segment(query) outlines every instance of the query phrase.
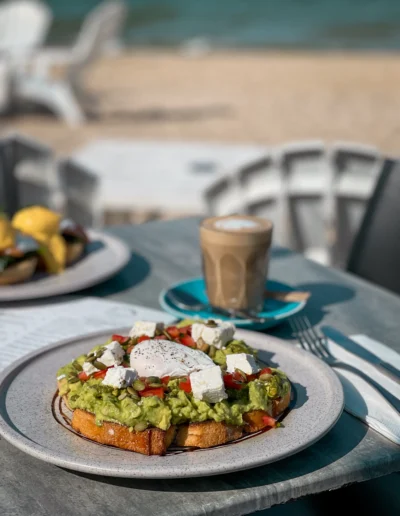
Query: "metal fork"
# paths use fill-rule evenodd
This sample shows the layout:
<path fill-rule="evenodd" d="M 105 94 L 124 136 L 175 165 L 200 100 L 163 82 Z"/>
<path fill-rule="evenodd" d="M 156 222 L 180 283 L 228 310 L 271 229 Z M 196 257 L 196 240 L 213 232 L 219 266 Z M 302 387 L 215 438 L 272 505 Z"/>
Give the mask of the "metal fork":
<path fill-rule="evenodd" d="M 304 316 L 289 319 L 290 324 L 293 336 L 297 339 L 303 349 L 315 355 L 329 365 L 330 367 L 344 369 L 356 374 L 362 378 L 367 382 L 386 399 L 399 414 L 400 401 L 382 386 L 377 383 L 371 378 L 366 375 L 359 369 L 347 363 L 341 361 L 334 357 L 327 346 L 328 340 L 326 337 L 312 326 L 308 318 Z"/>

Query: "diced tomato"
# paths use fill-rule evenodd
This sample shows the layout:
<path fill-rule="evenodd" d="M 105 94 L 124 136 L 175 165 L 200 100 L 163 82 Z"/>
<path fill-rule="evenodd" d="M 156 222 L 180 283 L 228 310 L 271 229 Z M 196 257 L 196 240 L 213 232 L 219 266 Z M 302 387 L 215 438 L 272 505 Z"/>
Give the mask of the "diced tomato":
<path fill-rule="evenodd" d="M 179 327 L 178 329 L 180 334 L 187 335 L 191 336 L 191 329 L 192 329 L 191 325 L 190 325 L 183 327 Z"/>
<path fill-rule="evenodd" d="M 165 385 L 166 387 L 166 384 L 167 386 L 170 379 L 170 376 L 166 376 L 162 378 L 161 379 L 161 380 L 164 386 Z"/>
<path fill-rule="evenodd" d="M 139 391 L 140 396 L 145 397 L 156 396 L 162 399 L 164 398 L 164 388 L 162 387 L 158 387 L 160 388 L 152 388 L 146 389 L 142 391 Z"/>
<path fill-rule="evenodd" d="M 84 371 L 80 371 L 82 372 L 79 372 L 78 377 L 80 381 L 86 381 L 90 378 L 89 377 Z"/>
<path fill-rule="evenodd" d="M 187 335 L 179 338 L 179 342 L 184 345 L 192 348 L 196 348 L 197 347 L 195 342 L 193 338 L 191 336 Z"/>
<path fill-rule="evenodd" d="M 175 338 L 179 337 L 180 331 L 180 329 L 175 326 L 171 326 L 166 329 L 167 333 L 171 336 L 171 338 L 175 339 Z"/>
<path fill-rule="evenodd" d="M 155 336 L 151 339 L 156 340 L 165 340 L 168 338 L 164 335 L 157 335 L 159 336 Z"/>
<path fill-rule="evenodd" d="M 263 416 L 262 419 L 265 425 L 271 427 L 275 427 L 276 425 L 276 421 L 275 419 L 271 417 L 266 415 L 267 416 Z"/>
<path fill-rule="evenodd" d="M 143 335 L 138 338 L 138 343 L 139 343 L 146 340 L 150 340 L 150 337 L 146 335 Z"/>
<path fill-rule="evenodd" d="M 246 374 L 247 383 L 248 382 L 252 381 L 258 378 L 259 374 L 260 373 L 256 373 L 254 374 Z"/>
<path fill-rule="evenodd" d="M 234 372 L 236 373 L 228 373 L 224 375 L 223 376 L 224 383 L 227 388 L 235 389 L 240 390 L 244 385 L 243 377 L 240 373 Z"/>
<path fill-rule="evenodd" d="M 122 336 L 117 334 L 113 334 L 112 336 L 112 340 L 115 341 L 116 341 L 121 344 L 124 344 L 128 342 L 129 338 L 129 337 Z"/>
<path fill-rule="evenodd" d="M 179 386 L 180 389 L 187 393 L 190 393 L 192 390 L 191 383 L 189 378 L 183 379 L 185 380 L 180 381 Z"/>
<path fill-rule="evenodd" d="M 107 370 L 111 368 L 107 368 L 107 369 L 101 370 L 94 373 L 93 373 L 92 377 L 97 379 L 100 378 L 104 378 L 106 376 Z"/>
<path fill-rule="evenodd" d="M 272 372 L 271 368 L 267 367 L 265 368 L 264 368 L 258 373 L 258 377 L 259 376 L 263 374 L 271 374 Z"/>
<path fill-rule="evenodd" d="M 132 346 L 128 346 L 128 349 L 127 347 L 126 353 L 129 354 L 131 353 L 134 347 L 134 345 L 130 345 Z"/>

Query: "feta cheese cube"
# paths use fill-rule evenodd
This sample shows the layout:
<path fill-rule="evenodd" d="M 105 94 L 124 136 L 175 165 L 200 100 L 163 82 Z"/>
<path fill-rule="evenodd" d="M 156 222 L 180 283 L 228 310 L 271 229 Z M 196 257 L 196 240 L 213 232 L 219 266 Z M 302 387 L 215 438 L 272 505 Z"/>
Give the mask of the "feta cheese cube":
<path fill-rule="evenodd" d="M 125 352 L 121 345 L 116 341 L 112 341 L 111 343 L 105 346 L 105 350 L 102 355 L 102 356 L 98 358 L 98 361 L 109 367 L 113 366 L 120 365 L 123 359 Z"/>
<path fill-rule="evenodd" d="M 254 374 L 260 370 L 253 356 L 249 354 L 243 353 L 239 353 L 237 354 L 233 354 L 227 355 L 226 360 L 227 368 L 227 372 L 231 373 L 235 372 L 235 369 L 238 369 L 244 373 L 249 375 Z"/>
<path fill-rule="evenodd" d="M 130 331 L 129 336 L 132 337 L 139 337 L 145 335 L 150 337 L 154 337 L 157 329 L 162 329 L 164 324 L 155 322 L 141 321 L 136 321 Z"/>
<path fill-rule="evenodd" d="M 194 372 L 190 374 L 190 379 L 193 395 L 195 399 L 206 401 L 210 403 L 215 403 L 227 398 L 228 397 L 225 391 L 221 368 L 218 366 L 214 366 L 200 371 Z"/>
<path fill-rule="evenodd" d="M 99 371 L 92 363 L 88 362 L 84 362 L 82 366 L 83 371 L 88 375 L 90 375 L 98 371 Z"/>
<path fill-rule="evenodd" d="M 235 331 L 235 327 L 232 323 L 223 321 L 215 321 L 218 325 L 215 327 L 210 327 L 203 323 L 194 323 L 192 326 L 192 338 L 197 342 L 201 338 L 206 344 L 215 346 L 216 348 L 220 349 L 226 345 L 233 337 Z"/>
<path fill-rule="evenodd" d="M 137 373 L 134 369 L 128 368 L 121 366 L 115 366 L 108 369 L 104 378 L 102 384 L 116 388 L 124 388 L 130 386 L 137 377 Z"/>

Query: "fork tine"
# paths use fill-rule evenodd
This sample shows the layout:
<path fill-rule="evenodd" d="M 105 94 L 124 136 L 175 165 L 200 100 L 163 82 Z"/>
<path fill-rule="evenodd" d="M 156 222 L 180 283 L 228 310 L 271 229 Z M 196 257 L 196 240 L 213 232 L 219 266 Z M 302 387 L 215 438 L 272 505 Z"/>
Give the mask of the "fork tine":
<path fill-rule="evenodd" d="M 298 340 L 301 346 L 304 350 L 308 351 L 308 348 L 306 343 L 303 337 L 301 329 L 298 322 L 298 318 L 293 318 L 288 320 L 291 327 L 293 336 Z"/>
<path fill-rule="evenodd" d="M 304 321 L 307 326 L 309 332 L 312 337 L 314 349 L 317 349 L 319 355 L 323 358 L 330 358 L 330 353 L 326 345 L 326 337 L 320 333 L 311 324 L 308 318 L 304 316 Z"/>
<path fill-rule="evenodd" d="M 299 325 L 301 325 L 301 330 L 303 335 L 307 342 L 308 347 L 308 351 L 309 351 L 318 357 L 323 359 L 325 356 L 322 351 L 318 345 L 318 339 L 312 331 L 312 327 L 307 317 L 301 316 L 303 317 L 299 317 Z"/>
<path fill-rule="evenodd" d="M 311 352 L 313 353 L 312 340 L 310 337 L 309 333 L 308 333 L 306 325 L 305 325 L 302 317 L 297 317 L 295 318 L 294 318 L 293 322 L 296 328 L 297 333 L 297 337 L 301 345 L 306 351 Z"/>

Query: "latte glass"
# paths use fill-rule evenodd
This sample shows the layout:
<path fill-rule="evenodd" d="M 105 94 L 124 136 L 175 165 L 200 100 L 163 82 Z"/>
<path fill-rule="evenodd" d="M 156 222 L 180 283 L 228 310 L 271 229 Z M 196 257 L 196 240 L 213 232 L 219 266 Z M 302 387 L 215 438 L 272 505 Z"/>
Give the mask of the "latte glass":
<path fill-rule="evenodd" d="M 268 273 L 269 253 L 271 245 L 273 226 L 271 221 L 259 217 L 236 215 L 221 217 L 206 218 L 200 225 L 200 241 L 202 254 L 203 270 L 209 300 L 212 305 L 223 308 L 254 310 L 258 312 L 263 309 L 265 282 Z"/>

